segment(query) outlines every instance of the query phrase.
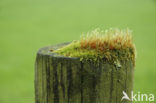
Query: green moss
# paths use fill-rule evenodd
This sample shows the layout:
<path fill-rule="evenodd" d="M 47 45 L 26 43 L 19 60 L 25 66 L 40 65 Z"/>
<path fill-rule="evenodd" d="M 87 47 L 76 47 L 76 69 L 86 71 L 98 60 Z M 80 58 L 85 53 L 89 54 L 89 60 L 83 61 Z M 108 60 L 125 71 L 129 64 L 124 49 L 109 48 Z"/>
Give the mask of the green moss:
<path fill-rule="evenodd" d="M 109 29 L 111 30 L 107 30 L 103 35 L 101 31 L 97 30 L 95 30 L 89 33 L 89 35 L 81 37 L 81 39 L 80 40 L 71 42 L 70 44 L 54 51 L 54 52 L 60 54 L 58 55 L 62 55 L 70 57 L 79 57 L 81 61 L 92 61 L 97 62 L 100 60 L 104 60 L 117 65 L 120 66 L 119 62 L 123 61 L 124 60 L 132 60 L 135 66 L 135 46 L 132 42 L 132 40 L 131 35 L 129 31 L 124 31 L 116 29 Z"/>

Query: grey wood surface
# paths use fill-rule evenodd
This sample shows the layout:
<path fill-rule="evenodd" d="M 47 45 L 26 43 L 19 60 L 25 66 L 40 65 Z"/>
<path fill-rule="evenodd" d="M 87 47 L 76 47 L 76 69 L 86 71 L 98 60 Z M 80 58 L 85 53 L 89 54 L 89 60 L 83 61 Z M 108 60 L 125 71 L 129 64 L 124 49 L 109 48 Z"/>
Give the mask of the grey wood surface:
<path fill-rule="evenodd" d="M 60 56 L 52 52 L 52 51 L 57 49 L 70 43 L 63 43 L 65 44 L 60 44 L 58 45 L 45 47 L 40 49 L 37 54 L 35 66 L 35 103 L 131 103 L 130 101 L 126 100 L 121 101 L 121 99 L 123 95 L 123 91 L 124 91 L 130 96 L 133 89 L 133 76 L 134 68 L 131 60 L 127 60 L 119 61 L 121 66 L 119 67 L 113 64 L 108 63 L 106 60 L 101 60 L 97 63 L 92 62 L 90 61 L 82 62 L 78 59 L 80 58 L 75 58 Z"/>

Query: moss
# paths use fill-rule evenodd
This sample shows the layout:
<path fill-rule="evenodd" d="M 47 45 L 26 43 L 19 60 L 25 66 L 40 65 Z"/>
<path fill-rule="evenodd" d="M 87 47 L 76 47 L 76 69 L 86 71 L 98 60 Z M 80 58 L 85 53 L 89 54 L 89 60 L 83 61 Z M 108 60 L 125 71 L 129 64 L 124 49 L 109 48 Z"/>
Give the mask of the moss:
<path fill-rule="evenodd" d="M 78 57 L 83 61 L 92 61 L 97 62 L 100 60 L 104 60 L 117 65 L 117 64 L 119 65 L 118 61 L 119 62 L 123 60 L 132 60 L 135 66 L 135 46 L 132 41 L 131 31 L 127 29 L 126 30 L 112 29 L 101 31 L 100 29 L 96 29 L 96 30 L 89 32 L 85 35 L 82 35 L 80 39 L 81 40 L 74 41 L 72 42 L 68 45 L 54 51 L 53 52 L 57 53 L 60 55 L 62 55 L 70 57 Z"/>

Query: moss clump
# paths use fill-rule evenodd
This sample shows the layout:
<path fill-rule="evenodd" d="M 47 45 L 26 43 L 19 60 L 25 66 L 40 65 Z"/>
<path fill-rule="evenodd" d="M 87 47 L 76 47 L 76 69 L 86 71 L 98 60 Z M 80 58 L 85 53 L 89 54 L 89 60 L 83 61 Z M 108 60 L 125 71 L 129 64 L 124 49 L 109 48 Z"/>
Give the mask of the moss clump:
<path fill-rule="evenodd" d="M 110 62 L 111 63 L 116 63 L 117 61 L 126 60 L 132 60 L 135 66 L 135 46 L 132 41 L 131 31 L 127 29 L 126 30 L 112 29 L 101 31 L 100 29 L 96 29 L 93 31 L 89 32 L 85 35 L 82 35 L 80 39 L 81 40 L 74 41 L 70 43 L 70 44 L 59 49 L 53 52 L 60 54 L 61 55 L 62 55 L 70 57 L 78 57 L 83 61 L 97 61 L 103 59 L 104 59 Z"/>

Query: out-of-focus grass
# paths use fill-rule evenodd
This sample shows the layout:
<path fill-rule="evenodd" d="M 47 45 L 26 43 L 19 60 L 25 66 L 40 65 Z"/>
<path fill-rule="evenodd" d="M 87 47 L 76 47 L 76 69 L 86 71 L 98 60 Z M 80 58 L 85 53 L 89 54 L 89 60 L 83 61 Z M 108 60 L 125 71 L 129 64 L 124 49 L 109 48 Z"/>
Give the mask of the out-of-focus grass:
<path fill-rule="evenodd" d="M 135 73 L 135 81 L 134 88 L 135 92 L 148 93 L 152 93 L 156 94 L 156 81 L 156 65 L 155 67 L 156 56 L 156 2 L 153 0 L 88 0 L 80 0 L 76 1 L 70 0 L 67 1 L 55 0 L 2 0 L 0 2 L 0 103 L 34 103 L 34 63 L 37 50 L 41 47 L 53 44 L 55 44 L 76 39 L 79 39 L 80 34 L 96 28 L 98 27 L 106 29 L 110 27 L 115 27 L 124 28 L 128 27 L 133 30 L 133 34 L 134 40 L 136 44 L 137 50 L 137 59 Z"/>

